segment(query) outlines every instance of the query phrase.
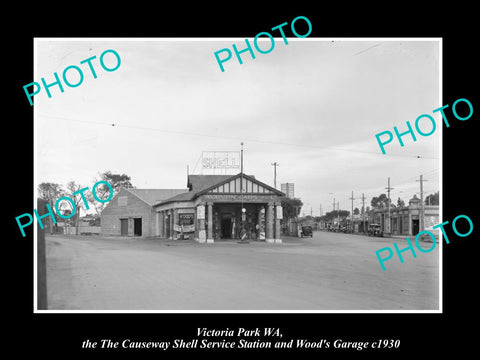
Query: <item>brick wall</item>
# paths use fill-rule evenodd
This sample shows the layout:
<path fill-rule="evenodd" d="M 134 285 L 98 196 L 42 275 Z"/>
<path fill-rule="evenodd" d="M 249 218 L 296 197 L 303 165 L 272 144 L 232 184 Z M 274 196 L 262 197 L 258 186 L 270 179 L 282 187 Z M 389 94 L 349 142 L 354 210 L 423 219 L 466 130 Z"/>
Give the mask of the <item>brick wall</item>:
<path fill-rule="evenodd" d="M 142 218 L 142 236 L 155 236 L 155 213 L 150 206 L 123 188 L 109 203 L 102 212 L 101 217 L 101 235 L 121 235 L 120 219 L 128 219 L 129 228 L 128 235 L 133 237 L 133 218 Z"/>

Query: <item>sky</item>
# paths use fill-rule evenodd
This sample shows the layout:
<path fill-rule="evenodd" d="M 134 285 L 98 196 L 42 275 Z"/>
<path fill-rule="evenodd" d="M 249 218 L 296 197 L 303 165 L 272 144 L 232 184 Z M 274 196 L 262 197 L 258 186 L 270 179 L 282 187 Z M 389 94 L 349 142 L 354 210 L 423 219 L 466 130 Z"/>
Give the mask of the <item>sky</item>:
<path fill-rule="evenodd" d="M 224 64 L 225 72 L 220 71 L 213 52 L 236 45 L 240 50 L 245 47 L 245 38 L 199 39 L 36 39 L 34 81 L 44 78 L 47 84 L 54 81 L 54 71 L 61 77 L 65 68 L 74 64 L 83 70 L 84 80 L 77 88 L 64 85 L 63 94 L 56 85 L 50 88 L 52 97 L 48 98 L 44 89 L 34 97 L 36 156 L 36 183 L 55 182 L 65 186 L 71 180 L 90 188 L 100 173 L 108 170 L 129 175 L 137 188 L 186 188 L 187 164 L 191 173 L 202 174 L 200 158 L 203 151 L 240 151 L 240 143 L 244 142 L 244 172 L 273 187 L 273 162 L 277 162 L 277 189 L 283 182 L 294 182 L 296 196 L 303 201 L 305 214 L 319 215 L 333 209 L 333 200 L 338 201 L 341 209 L 350 210 L 352 190 L 354 194 L 354 208 L 362 205 L 361 195 L 366 194 L 365 206 L 370 205 L 371 198 L 386 192 L 387 180 L 390 176 L 392 203 L 400 196 L 406 203 L 415 194 L 419 197 L 419 176 L 423 173 L 425 195 L 440 190 L 441 162 L 441 114 L 431 112 L 441 106 L 441 70 L 440 41 L 436 39 L 360 39 L 288 38 L 288 46 L 280 36 L 269 54 L 261 54 L 254 49 L 255 60 L 247 52 L 242 54 L 243 65 L 234 56 Z M 386 146 L 386 155 L 382 154 L 374 135 L 397 126 L 400 131 L 407 131 L 406 120 L 414 127 L 415 119 L 422 114 L 429 114 L 437 121 L 437 130 L 429 137 L 418 136 L 415 143 L 408 134 L 403 148 L 396 139 Z M 115 50 L 122 60 L 118 69 L 110 72 L 103 70 L 99 62 L 100 54 L 109 49 Z M 98 76 L 95 80 L 87 65 L 80 62 L 95 55 L 92 63 Z M 110 53 L 104 56 L 106 67 L 114 67 L 117 59 Z M 68 78 L 73 84 L 79 80 L 75 71 L 69 70 Z M 433 126 L 426 121 L 420 123 L 420 128 L 427 133 Z M 270 46 L 269 38 L 258 43 L 263 50 Z"/>

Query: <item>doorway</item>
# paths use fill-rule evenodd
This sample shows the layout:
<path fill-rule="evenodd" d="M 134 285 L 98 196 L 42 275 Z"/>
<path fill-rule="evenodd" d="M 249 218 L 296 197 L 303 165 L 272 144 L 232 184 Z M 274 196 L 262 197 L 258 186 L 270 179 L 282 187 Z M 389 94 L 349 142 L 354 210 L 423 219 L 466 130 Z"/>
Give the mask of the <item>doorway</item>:
<path fill-rule="evenodd" d="M 134 236 L 142 236 L 142 219 L 140 218 L 134 218 Z"/>
<path fill-rule="evenodd" d="M 417 219 L 412 219 L 412 235 L 417 235 L 419 231 L 419 220 Z"/>
<path fill-rule="evenodd" d="M 230 217 L 226 218 L 222 218 L 221 221 L 221 238 L 226 239 L 231 238 L 232 230 L 232 221 Z"/>
<path fill-rule="evenodd" d="M 121 236 L 128 236 L 128 219 L 120 219 L 121 231 Z"/>

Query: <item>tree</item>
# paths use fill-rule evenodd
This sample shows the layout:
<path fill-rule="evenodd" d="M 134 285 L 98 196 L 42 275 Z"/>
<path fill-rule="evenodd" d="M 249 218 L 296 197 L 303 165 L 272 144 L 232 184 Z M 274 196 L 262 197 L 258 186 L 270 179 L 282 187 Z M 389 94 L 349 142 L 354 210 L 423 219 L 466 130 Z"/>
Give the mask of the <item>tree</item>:
<path fill-rule="evenodd" d="M 398 207 L 402 207 L 405 206 L 405 202 L 399 197 L 398 196 L 397 205 Z"/>
<path fill-rule="evenodd" d="M 286 219 L 296 218 L 300 213 L 303 204 L 301 200 L 296 198 L 293 199 L 289 198 L 284 198 L 281 200 L 281 204 L 283 209 L 283 217 Z"/>
<path fill-rule="evenodd" d="M 349 216 L 350 212 L 346 210 L 332 210 L 334 211 L 327 212 L 326 215 L 323 216 L 322 219 L 329 222 L 334 220 L 338 218 L 340 221 L 340 219 L 344 220 Z"/>
<path fill-rule="evenodd" d="M 100 174 L 101 180 L 106 181 L 112 186 L 114 193 L 113 195 L 115 195 L 119 192 L 121 188 L 134 188 L 134 186 L 131 182 L 130 176 L 123 174 L 114 174 L 110 171 L 106 171 Z M 102 184 L 96 188 L 98 197 L 104 196 L 104 195 L 108 196 L 109 189 L 106 185 Z"/>
<path fill-rule="evenodd" d="M 438 191 L 433 194 L 428 195 L 425 199 L 424 201 L 426 205 L 439 205 L 439 191 Z"/>
<path fill-rule="evenodd" d="M 357 208 L 355 208 L 353 212 L 354 215 L 359 215 L 360 214 L 360 210 Z"/>
<path fill-rule="evenodd" d="M 54 206 L 57 199 L 62 196 L 63 190 L 61 185 L 55 183 L 47 182 L 43 182 L 38 185 L 37 190 L 38 188 L 38 194 L 39 198 L 45 200 L 50 206 L 53 211 L 55 211 Z M 53 232 L 53 222 L 51 217 L 49 215 L 49 222 L 50 234 L 54 233 Z"/>
<path fill-rule="evenodd" d="M 338 211 L 336 210 L 332 210 L 334 211 L 327 212 L 323 217 L 325 220 L 330 222 L 338 216 Z"/>
<path fill-rule="evenodd" d="M 372 208 L 377 208 L 377 209 L 385 207 L 389 206 L 388 205 L 388 198 L 385 194 L 381 194 L 380 196 L 372 198 L 371 203 Z"/>
<path fill-rule="evenodd" d="M 71 213 L 75 212 L 75 218 L 74 222 L 75 228 L 75 234 L 78 235 L 78 222 L 80 214 L 80 209 L 85 207 L 84 202 L 82 198 L 81 193 L 74 195 L 74 193 L 84 188 L 82 185 L 74 183 L 76 181 L 71 181 L 66 185 L 67 191 L 66 195 L 72 199 L 74 203 L 74 208 L 72 207 L 70 202 L 68 202 L 71 208 L 71 212 L 67 215 L 64 212 L 64 216 L 70 215 Z M 83 192 L 84 196 L 87 191 Z"/>
<path fill-rule="evenodd" d="M 121 188 L 136 188 L 131 182 L 131 177 L 125 174 L 114 174 L 110 171 L 106 171 L 99 174 L 100 180 L 96 178 L 93 179 L 93 184 L 97 183 L 97 182 L 102 180 L 108 182 L 112 186 L 113 190 L 112 197 L 119 193 Z M 86 193 L 86 197 L 91 205 L 92 204 L 94 209 L 99 217 L 107 203 L 102 203 L 96 200 L 93 196 L 93 188 L 92 191 L 88 193 Z M 96 196 L 102 200 L 110 197 L 110 190 L 108 186 L 104 184 L 99 184 L 95 189 Z"/>

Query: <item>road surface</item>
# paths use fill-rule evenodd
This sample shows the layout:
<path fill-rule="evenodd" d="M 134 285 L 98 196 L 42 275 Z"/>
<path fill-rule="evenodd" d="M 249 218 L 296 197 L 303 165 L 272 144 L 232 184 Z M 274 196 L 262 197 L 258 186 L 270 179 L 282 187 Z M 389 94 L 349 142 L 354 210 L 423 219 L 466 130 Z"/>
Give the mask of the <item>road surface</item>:
<path fill-rule="evenodd" d="M 314 232 L 313 238 L 285 238 L 283 244 L 269 244 L 262 242 L 240 244 L 235 241 L 219 241 L 213 244 L 200 244 L 190 241 L 116 237 L 84 236 L 46 236 L 48 310 L 427 310 L 439 310 L 439 246 L 429 253 L 418 252 L 415 259 L 410 252 L 403 252 L 405 263 L 401 263 L 396 255 L 385 263 L 386 271 L 382 270 L 375 253 L 378 249 L 398 243 L 400 250 L 407 245 L 405 239 L 389 239 L 328 232 Z M 423 247 L 427 249 L 432 245 L 425 243 Z"/>

